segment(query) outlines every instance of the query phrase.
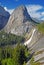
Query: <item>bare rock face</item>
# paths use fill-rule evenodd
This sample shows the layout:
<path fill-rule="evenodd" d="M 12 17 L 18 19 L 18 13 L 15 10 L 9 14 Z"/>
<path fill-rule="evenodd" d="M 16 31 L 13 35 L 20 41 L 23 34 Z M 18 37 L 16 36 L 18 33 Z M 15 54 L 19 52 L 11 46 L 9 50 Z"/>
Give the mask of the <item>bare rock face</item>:
<path fill-rule="evenodd" d="M 5 26 L 9 18 L 10 14 L 6 11 L 5 10 L 4 8 L 0 6 L 0 30 Z"/>
<path fill-rule="evenodd" d="M 16 8 L 11 15 L 7 24 L 4 29 L 6 32 L 18 35 L 23 35 L 25 33 L 29 33 L 31 29 L 35 26 L 36 23 L 31 19 L 30 15 L 29 15 L 25 6 L 21 6 L 17 8 Z"/>

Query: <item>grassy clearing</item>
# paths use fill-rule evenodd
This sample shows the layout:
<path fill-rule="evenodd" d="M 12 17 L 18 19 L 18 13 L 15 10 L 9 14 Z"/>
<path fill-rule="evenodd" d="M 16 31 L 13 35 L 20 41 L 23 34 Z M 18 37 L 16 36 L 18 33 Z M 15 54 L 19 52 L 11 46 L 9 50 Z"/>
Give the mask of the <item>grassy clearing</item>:
<path fill-rule="evenodd" d="M 42 33 L 43 35 L 44 33 L 44 23 L 41 23 L 37 25 L 38 31 Z"/>

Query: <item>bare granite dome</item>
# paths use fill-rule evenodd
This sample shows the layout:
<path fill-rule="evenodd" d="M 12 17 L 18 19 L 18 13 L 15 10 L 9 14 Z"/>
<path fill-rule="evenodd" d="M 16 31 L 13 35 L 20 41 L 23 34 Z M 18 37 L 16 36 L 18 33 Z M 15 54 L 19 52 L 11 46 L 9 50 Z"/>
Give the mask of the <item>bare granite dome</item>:
<path fill-rule="evenodd" d="M 29 33 L 31 29 L 35 26 L 35 22 L 31 19 L 30 15 L 29 15 L 25 6 L 20 6 L 16 8 L 11 15 L 7 24 L 5 27 L 5 31 L 9 33 L 9 32 L 13 34 L 19 35 L 23 35 L 25 33 Z"/>

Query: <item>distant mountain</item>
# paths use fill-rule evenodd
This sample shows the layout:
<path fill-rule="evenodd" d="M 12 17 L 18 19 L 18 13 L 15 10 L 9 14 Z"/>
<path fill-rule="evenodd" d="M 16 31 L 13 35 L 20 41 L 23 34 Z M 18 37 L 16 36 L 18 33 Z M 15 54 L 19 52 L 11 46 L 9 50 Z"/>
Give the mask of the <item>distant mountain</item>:
<path fill-rule="evenodd" d="M 5 10 L 1 5 L 0 7 L 0 30 L 5 26 L 9 18 L 10 14 L 6 11 Z"/>
<path fill-rule="evenodd" d="M 13 34 L 20 35 L 22 35 L 26 33 L 29 33 L 34 26 L 35 28 L 36 22 L 33 20 L 32 19 L 28 13 L 26 7 L 24 6 L 20 6 L 16 8 L 11 15 L 7 24 L 4 29 L 5 31 L 9 33 L 9 32 Z"/>

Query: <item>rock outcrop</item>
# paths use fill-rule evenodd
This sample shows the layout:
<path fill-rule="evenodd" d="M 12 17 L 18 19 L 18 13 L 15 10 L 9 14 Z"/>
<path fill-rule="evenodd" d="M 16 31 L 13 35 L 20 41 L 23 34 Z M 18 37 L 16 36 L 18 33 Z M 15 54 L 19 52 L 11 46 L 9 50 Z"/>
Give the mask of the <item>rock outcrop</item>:
<path fill-rule="evenodd" d="M 36 22 L 31 19 L 30 15 L 29 15 L 25 6 L 19 6 L 19 7 L 15 9 L 11 15 L 7 24 L 4 29 L 5 31 L 9 33 L 10 31 L 10 33 L 18 35 L 22 35 L 26 33 L 29 33 L 32 28 L 36 25 Z"/>

